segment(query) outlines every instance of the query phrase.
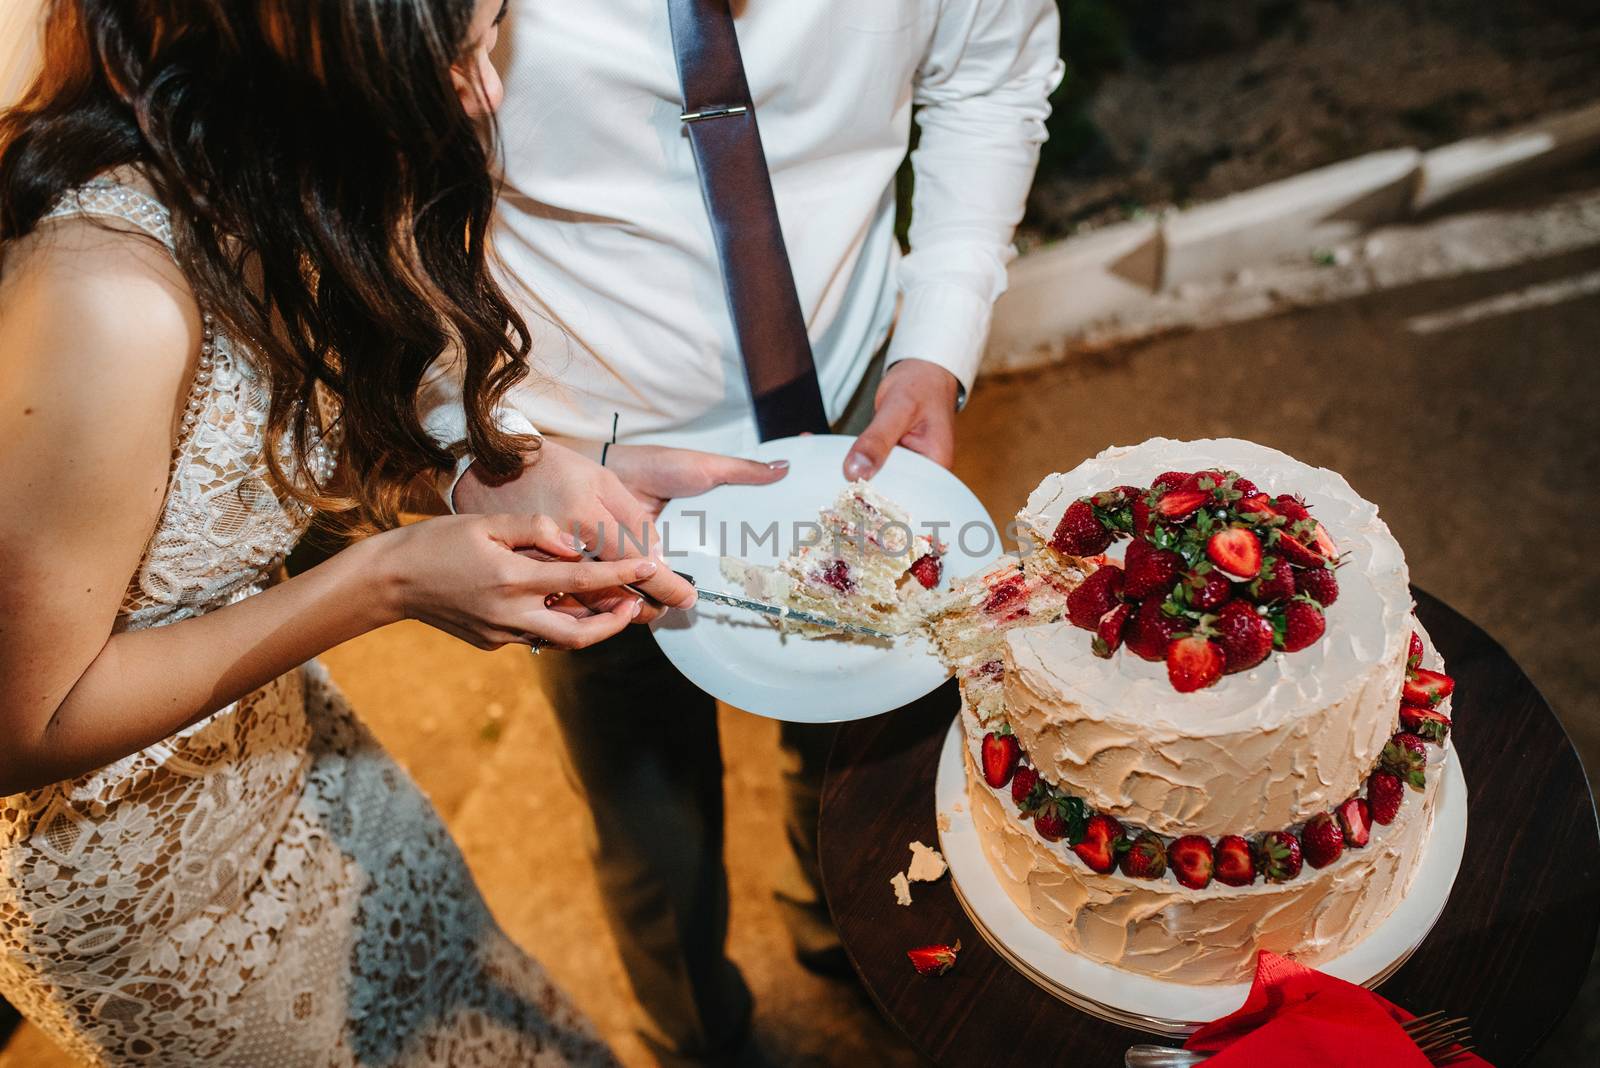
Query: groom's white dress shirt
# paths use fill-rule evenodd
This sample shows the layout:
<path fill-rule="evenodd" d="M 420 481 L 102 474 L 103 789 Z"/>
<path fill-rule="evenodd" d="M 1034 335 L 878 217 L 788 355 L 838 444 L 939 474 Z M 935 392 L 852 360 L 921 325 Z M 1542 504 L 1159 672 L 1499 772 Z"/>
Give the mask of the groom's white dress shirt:
<path fill-rule="evenodd" d="M 940 364 L 970 390 L 1036 164 L 1051 92 L 1061 77 L 1055 0 L 747 0 L 734 4 L 737 31 L 798 293 L 830 418 L 838 417 L 894 324 L 887 361 L 912 357 Z M 679 118 L 682 108 L 665 0 L 514 0 L 495 58 L 507 91 L 498 117 L 506 179 L 493 236 L 507 288 L 533 330 L 533 374 L 509 395 L 499 420 L 510 428 L 596 440 L 610 438 L 615 417 L 620 440 L 743 454 L 759 440 L 694 161 Z M 894 233 L 896 171 L 907 150 L 914 107 L 920 124 L 909 254 L 901 255 Z M 422 406 L 431 430 L 444 440 L 464 437 L 458 391 L 446 373 L 427 388 Z"/>

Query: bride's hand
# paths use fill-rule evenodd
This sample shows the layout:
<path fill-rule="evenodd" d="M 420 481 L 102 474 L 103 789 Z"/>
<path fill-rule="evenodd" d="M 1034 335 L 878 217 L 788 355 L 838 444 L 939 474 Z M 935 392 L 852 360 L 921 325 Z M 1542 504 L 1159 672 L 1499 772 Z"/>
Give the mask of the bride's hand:
<path fill-rule="evenodd" d="M 584 561 L 577 545 L 548 516 L 460 515 L 435 518 L 383 533 L 371 540 L 378 553 L 380 581 L 394 617 L 418 620 L 484 649 L 534 641 L 565 649 L 586 647 L 618 633 L 638 616 L 643 602 L 620 585 L 648 581 L 660 567 L 654 560 L 635 558 L 613 561 Z M 607 609 L 580 617 L 553 597 L 561 593 L 605 597 Z M 518 550 L 535 550 L 553 559 L 533 559 Z"/>

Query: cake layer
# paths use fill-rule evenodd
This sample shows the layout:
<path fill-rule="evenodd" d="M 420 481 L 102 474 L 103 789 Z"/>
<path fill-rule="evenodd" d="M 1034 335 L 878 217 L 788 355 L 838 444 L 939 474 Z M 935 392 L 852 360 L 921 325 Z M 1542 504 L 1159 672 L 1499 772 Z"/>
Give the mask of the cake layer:
<path fill-rule="evenodd" d="M 1355 794 L 1393 731 L 1410 627 L 1410 593 L 1404 556 L 1374 506 L 1360 498 L 1341 476 L 1252 443 L 1230 439 L 1187 442 L 1154 439 L 1136 447 L 1111 449 L 1066 474 L 1050 475 L 1033 493 L 1019 517 L 1024 531 L 1043 546 L 1073 500 L 1119 485 L 1149 485 L 1161 472 L 1226 468 L 1242 473 L 1268 494 L 1300 494 L 1342 552 L 1338 600 L 1326 608 L 1327 634 L 1315 646 L 1293 653 L 1274 653 L 1259 665 L 1192 694 L 1173 690 L 1164 664 L 1144 661 L 1125 649 L 1108 659 L 1093 656 L 1089 633 L 1064 622 L 1014 631 L 1006 636 L 1005 715 L 1042 777 L 1123 821 L 1169 836 L 1245 834 L 1291 827 Z M 1126 543 L 1117 543 L 1107 555 L 1118 558 Z"/>
<path fill-rule="evenodd" d="M 1071 952 L 1116 967 L 1170 981 L 1194 984 L 1245 982 L 1251 977 L 1258 948 L 1282 953 L 1314 967 L 1353 947 L 1392 912 L 1411 884 L 1430 830 L 1444 756 L 1434 751 L 1425 792 L 1409 794 L 1393 824 L 1375 827 L 1371 841 L 1363 849 L 1348 849 L 1334 863 L 1320 870 L 1307 867 L 1291 881 L 1231 888 L 1215 881 L 1201 891 L 1184 888 L 1169 877 L 1150 881 L 1092 872 L 1062 843 L 1050 843 L 1038 836 L 1009 800 L 983 783 L 970 744 L 966 751 L 969 804 L 978 836 L 996 877 L 1019 909 Z"/>

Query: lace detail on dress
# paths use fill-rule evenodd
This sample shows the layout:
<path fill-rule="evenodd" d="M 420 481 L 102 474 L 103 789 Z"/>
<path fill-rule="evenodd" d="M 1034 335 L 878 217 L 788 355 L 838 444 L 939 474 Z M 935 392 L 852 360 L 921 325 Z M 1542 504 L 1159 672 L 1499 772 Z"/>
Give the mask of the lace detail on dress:
<path fill-rule="evenodd" d="M 495 925 L 445 827 L 412 782 L 367 733 L 314 662 L 281 677 L 167 740 L 81 778 L 0 800 L 0 992 L 76 1057 L 91 1065 L 236 1066 L 479 1065 L 611 1063 L 609 1055 L 539 966 L 508 941 Z M 218 332 L 207 316 L 202 356 L 176 444 L 166 500 L 115 624 L 125 630 L 173 624 L 260 592 L 309 522 L 304 510 L 272 493 L 265 466 L 266 386 L 248 348 Z M 135 190 L 100 180 L 64 198 L 46 217 L 89 214 L 121 218 L 173 248 L 170 218 L 162 206 Z M 331 451 L 318 443 L 318 463 L 331 464 Z"/>

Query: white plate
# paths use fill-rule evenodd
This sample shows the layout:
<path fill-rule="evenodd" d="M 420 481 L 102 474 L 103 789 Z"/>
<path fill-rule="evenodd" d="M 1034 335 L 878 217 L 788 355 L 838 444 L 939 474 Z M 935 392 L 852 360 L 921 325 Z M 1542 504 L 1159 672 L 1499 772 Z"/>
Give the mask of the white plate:
<path fill-rule="evenodd" d="M 669 612 L 650 626 L 657 642 L 674 665 L 704 692 L 752 713 L 792 722 L 824 723 L 865 718 L 906 705 L 938 687 L 949 676 L 925 637 L 910 634 L 891 642 L 801 638 L 780 633 L 763 615 L 702 601 L 687 613 Z M 672 568 L 691 573 L 702 588 L 740 593 L 720 572 L 721 554 L 765 565 L 777 564 L 808 531 L 846 483 L 841 466 L 854 438 L 835 434 L 772 440 L 757 447 L 753 455 L 758 460 L 788 459 L 791 464 L 787 477 L 768 486 L 722 486 L 700 496 L 672 501 L 659 518 L 665 553 Z M 951 473 L 918 454 L 897 446 L 871 485 L 907 510 L 923 533 L 932 533 L 948 545 L 941 585 L 982 568 L 1002 552 L 1001 537 L 977 497 Z M 945 524 L 934 531 L 926 524 Z"/>
<path fill-rule="evenodd" d="M 1168 982 L 1122 970 L 1069 953 L 1060 943 L 1033 924 L 1005 893 L 982 850 L 969 809 L 962 749 L 966 739 L 957 715 L 942 747 L 936 778 L 936 811 L 948 817 L 949 829 L 939 832 L 940 842 L 959 899 L 984 938 L 1030 979 L 1062 1000 L 1103 1019 L 1160 1034 L 1184 1035 L 1202 1024 L 1237 1011 L 1249 993 L 1250 983 L 1199 986 Z M 1317 966 L 1320 971 L 1361 985 L 1375 986 L 1395 971 L 1425 938 L 1444 909 L 1463 857 L 1467 820 L 1467 787 L 1452 747 L 1439 786 L 1432 829 L 1411 888 L 1388 918 L 1348 952 Z"/>

